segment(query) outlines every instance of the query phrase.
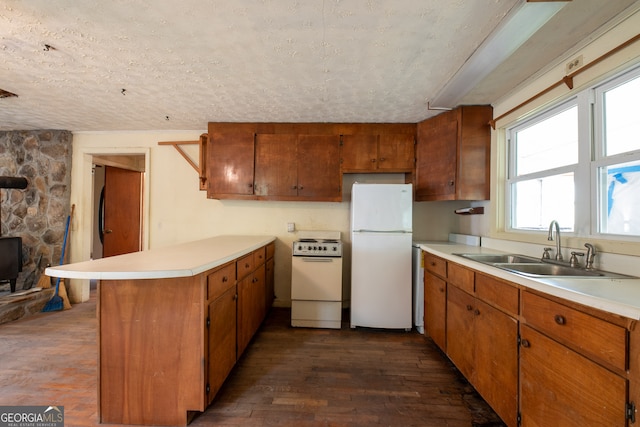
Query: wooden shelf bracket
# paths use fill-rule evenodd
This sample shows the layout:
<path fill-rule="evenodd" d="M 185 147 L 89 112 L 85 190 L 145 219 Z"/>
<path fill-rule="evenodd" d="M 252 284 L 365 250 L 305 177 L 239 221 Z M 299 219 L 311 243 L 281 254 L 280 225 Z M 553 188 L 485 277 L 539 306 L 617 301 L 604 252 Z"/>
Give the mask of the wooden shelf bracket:
<path fill-rule="evenodd" d="M 208 134 L 201 134 L 199 141 L 164 141 L 158 142 L 158 145 L 172 145 L 180 154 L 192 167 L 199 175 L 200 185 L 200 190 L 206 190 L 206 169 L 205 165 L 206 153 L 206 146 L 208 138 Z M 199 145 L 199 157 L 197 165 L 192 158 L 182 149 L 182 145 Z"/>

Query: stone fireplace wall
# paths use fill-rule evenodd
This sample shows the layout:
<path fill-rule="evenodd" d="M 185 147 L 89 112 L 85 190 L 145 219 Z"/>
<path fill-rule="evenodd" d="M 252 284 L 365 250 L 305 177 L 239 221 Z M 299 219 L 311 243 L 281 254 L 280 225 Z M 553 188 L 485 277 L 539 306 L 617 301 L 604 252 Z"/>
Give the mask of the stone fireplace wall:
<path fill-rule="evenodd" d="M 0 176 L 24 177 L 29 181 L 25 190 L 11 189 L 0 189 L 1 236 L 14 236 L 21 237 L 23 241 L 23 267 L 16 285 L 16 290 L 27 289 L 35 285 L 47 264 L 59 265 L 67 217 L 70 213 L 72 133 L 68 131 L 54 130 L 38 130 L 34 131 L 0 131 Z M 42 256 L 39 270 L 37 264 L 41 254 Z M 6 285 L 0 285 L 1 290 Z"/>

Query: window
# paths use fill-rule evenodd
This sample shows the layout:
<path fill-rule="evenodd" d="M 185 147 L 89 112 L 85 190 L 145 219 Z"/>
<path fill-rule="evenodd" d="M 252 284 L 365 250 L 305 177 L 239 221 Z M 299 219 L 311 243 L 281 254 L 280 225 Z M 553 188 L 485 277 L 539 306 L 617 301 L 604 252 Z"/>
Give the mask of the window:
<path fill-rule="evenodd" d="M 637 106 L 640 95 L 640 67 L 605 82 L 584 90 L 571 99 L 548 109 L 507 129 L 508 166 L 506 183 L 507 228 L 514 230 L 547 230 L 551 220 L 557 220 L 563 230 L 585 235 L 640 236 L 640 117 Z"/>
<path fill-rule="evenodd" d="M 509 139 L 509 153 L 510 161 L 508 185 L 510 191 L 512 228 L 520 229 L 539 230 L 547 228 L 552 219 L 556 219 L 564 230 L 574 230 L 574 221 L 575 175 L 577 171 L 579 151 L 578 130 L 578 107 L 575 99 L 511 129 Z"/>

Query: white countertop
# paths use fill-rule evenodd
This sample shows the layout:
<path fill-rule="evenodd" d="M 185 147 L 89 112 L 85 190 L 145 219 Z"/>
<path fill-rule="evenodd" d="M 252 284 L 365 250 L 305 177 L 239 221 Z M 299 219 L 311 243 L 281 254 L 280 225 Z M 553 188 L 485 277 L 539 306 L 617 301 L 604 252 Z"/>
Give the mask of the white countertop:
<path fill-rule="evenodd" d="M 82 262 L 52 267 L 48 267 L 45 272 L 48 276 L 55 277 L 78 279 L 100 279 L 104 280 L 169 278 L 194 276 L 247 254 L 275 240 L 274 236 L 238 236 L 224 235 L 177 245 Z"/>
<path fill-rule="evenodd" d="M 640 278 L 608 278 L 588 277 L 572 278 L 564 277 L 532 278 L 509 272 L 499 268 L 455 255 L 457 253 L 505 253 L 492 249 L 448 242 L 426 242 L 419 245 L 422 249 L 442 258 L 490 275 L 513 282 L 525 287 L 533 289 L 552 295 L 636 320 L 640 320 Z"/>

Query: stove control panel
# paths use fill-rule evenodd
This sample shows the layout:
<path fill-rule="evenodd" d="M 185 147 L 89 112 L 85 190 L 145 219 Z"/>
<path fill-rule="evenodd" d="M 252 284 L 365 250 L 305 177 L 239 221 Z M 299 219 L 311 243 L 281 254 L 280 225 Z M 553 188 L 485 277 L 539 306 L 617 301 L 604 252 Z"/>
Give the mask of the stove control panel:
<path fill-rule="evenodd" d="M 338 241 L 297 241 L 293 243 L 293 256 L 313 256 L 336 257 L 342 257 L 342 244 Z"/>

